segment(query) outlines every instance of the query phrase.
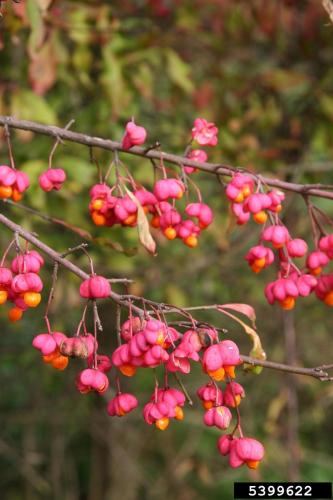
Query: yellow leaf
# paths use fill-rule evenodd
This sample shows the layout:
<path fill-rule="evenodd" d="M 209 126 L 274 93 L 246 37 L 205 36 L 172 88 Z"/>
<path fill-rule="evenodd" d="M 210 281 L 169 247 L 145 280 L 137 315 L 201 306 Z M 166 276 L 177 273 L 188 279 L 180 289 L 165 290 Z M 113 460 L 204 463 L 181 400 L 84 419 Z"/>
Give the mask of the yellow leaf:
<path fill-rule="evenodd" d="M 140 241 L 144 247 L 148 250 L 148 252 L 155 256 L 156 254 L 156 244 L 150 233 L 149 223 L 141 204 L 134 194 L 124 186 L 127 193 L 130 198 L 137 206 L 138 211 L 137 214 L 137 227 Z"/>
<path fill-rule="evenodd" d="M 241 325 L 246 333 L 250 336 L 253 344 L 253 346 L 250 352 L 250 356 L 262 360 L 266 360 L 266 354 L 263 349 L 259 335 L 256 330 L 248 325 L 233 314 L 223 309 L 223 305 L 220 306 L 218 306 L 218 310 L 222 313 L 230 317 Z"/>

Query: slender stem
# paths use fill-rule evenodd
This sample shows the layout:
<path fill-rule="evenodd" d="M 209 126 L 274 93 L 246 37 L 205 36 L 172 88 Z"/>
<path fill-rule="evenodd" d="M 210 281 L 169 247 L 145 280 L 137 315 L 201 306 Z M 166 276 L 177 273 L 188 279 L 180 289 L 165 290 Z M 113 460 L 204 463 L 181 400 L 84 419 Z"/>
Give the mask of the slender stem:
<path fill-rule="evenodd" d="M 311 230 L 313 241 L 316 248 L 318 241 L 317 231 L 317 228 L 315 220 L 313 216 L 313 207 L 309 200 L 309 198 L 307 195 L 303 195 L 303 198 L 305 202 L 308 213 L 310 220 L 311 226 Z"/>
<path fill-rule="evenodd" d="M 81 319 L 78 325 L 77 330 L 75 335 L 78 336 L 80 335 L 80 333 L 82 325 L 85 325 L 85 319 L 88 306 L 88 300 L 85 305 Z M 86 335 L 86 332 L 85 333 Z"/>
<path fill-rule="evenodd" d="M 16 229 L 14 233 L 15 247 L 16 253 L 19 254 L 21 253 L 20 242 L 19 237 L 19 233 Z"/>
<path fill-rule="evenodd" d="M 121 394 L 120 380 L 119 375 L 116 375 L 115 381 L 117 390 L 117 395 Z"/>
<path fill-rule="evenodd" d="M 121 308 L 119 304 L 116 304 L 116 329 L 118 346 L 122 345 L 121 344 Z"/>
<path fill-rule="evenodd" d="M 191 177 L 187 176 L 190 183 L 193 187 L 196 192 L 198 198 L 198 202 L 201 203 L 202 203 L 202 197 L 201 192 L 199 188 L 196 183 L 195 183 Z"/>
<path fill-rule="evenodd" d="M 113 159 L 108 168 L 104 177 L 103 181 L 104 185 L 107 181 L 109 177 L 113 167 L 115 164 L 115 159 Z M 115 151 L 115 158 L 116 156 L 116 149 Z"/>
<path fill-rule="evenodd" d="M 123 278 L 112 278 L 107 280 L 111 283 L 122 283 L 127 284 L 134 283 L 134 281 L 133 279 Z"/>
<path fill-rule="evenodd" d="M 93 324 L 93 330 L 95 343 L 93 355 L 93 360 L 94 358 L 93 365 L 94 369 L 97 369 L 98 365 L 97 360 L 97 337 L 97 321 L 95 313 L 95 307 L 96 301 L 94 301 L 93 306 L 94 319 Z"/>
<path fill-rule="evenodd" d="M 54 297 L 55 286 L 56 284 L 58 272 L 59 264 L 58 262 L 54 262 L 54 266 L 53 269 L 51 286 L 50 290 L 47 304 L 44 317 L 48 327 L 49 329 L 49 321 L 48 316 L 51 303 Z"/>
<path fill-rule="evenodd" d="M 160 142 L 157 141 L 155 144 L 148 147 L 144 149 L 144 153 L 146 154 L 150 151 L 155 150 L 160 148 L 161 146 Z"/>
<path fill-rule="evenodd" d="M 66 251 L 60 254 L 62 256 L 60 257 L 65 257 L 70 254 L 88 247 L 88 244 L 86 243 L 82 243 L 74 247 L 70 248 Z"/>
<path fill-rule="evenodd" d="M 101 321 L 99 315 L 97 306 L 97 302 L 95 298 L 93 301 L 93 305 L 94 321 L 96 324 L 99 331 L 103 331 L 103 329 Z"/>
<path fill-rule="evenodd" d="M 96 165 L 97 169 L 98 177 L 100 185 L 101 184 L 103 183 L 102 174 L 102 170 L 95 156 L 94 157 L 93 148 L 91 145 L 89 149 L 90 155 L 90 161 Z"/>
<path fill-rule="evenodd" d="M 13 239 L 9 244 L 5 250 L 3 254 L 3 256 L 1 260 L 0 267 L 3 267 L 4 263 L 9 252 L 12 247 L 15 243 L 15 239 Z"/>
<path fill-rule="evenodd" d="M 319 236 L 321 237 L 326 235 L 326 232 L 318 217 L 318 215 L 315 211 L 316 207 L 312 205 L 312 215 L 315 222 L 318 228 L 319 232 Z M 321 213 L 321 217 L 323 214 L 324 213 Z M 330 219 L 326 216 L 329 221 Z M 332 224 L 331 220 L 330 223 L 331 224 Z"/>
<path fill-rule="evenodd" d="M 238 430 L 241 438 L 243 437 L 243 434 L 241 426 L 241 418 L 239 409 L 239 405 L 237 403 L 236 397 L 234 391 L 231 378 L 228 374 L 227 376 L 228 382 L 229 382 L 235 406 L 237 417 L 237 422 L 235 427 L 231 434 L 233 435 L 234 434 L 236 430 Z"/>
<path fill-rule="evenodd" d="M 157 403 L 158 399 L 158 390 L 159 384 L 156 371 L 156 368 L 153 368 L 154 378 L 155 383 L 154 390 L 154 400 L 155 404 Z"/>
<path fill-rule="evenodd" d="M 54 335 L 53 334 L 50 323 L 49 319 L 46 315 L 44 318 L 45 320 L 48 332 L 50 335 Z"/>
<path fill-rule="evenodd" d="M 30 213 L 46 221 L 62 226 L 78 235 L 82 238 L 88 240 L 93 240 L 92 235 L 87 231 L 77 227 L 70 224 L 66 221 L 51 216 L 38 211 L 27 206 L 21 203 L 15 202 L 9 199 L 2 199 L 1 201 L 6 204 L 9 204 L 14 207 L 23 210 L 28 213 Z"/>
<path fill-rule="evenodd" d="M 210 323 L 198 320 L 195 320 L 195 324 L 196 328 L 213 328 L 218 332 L 225 334 L 229 331 L 225 328 L 217 327 L 210 324 Z M 170 321 L 172 322 L 168 322 L 169 326 L 176 326 L 187 329 L 192 327 L 192 323 L 183 321 Z"/>
<path fill-rule="evenodd" d="M 178 384 L 181 388 L 185 395 L 188 403 L 191 406 L 193 406 L 193 401 L 190 396 L 185 386 L 180 378 L 176 372 L 173 372 L 173 375 Z"/>
<path fill-rule="evenodd" d="M 313 206 L 313 210 L 317 212 L 324 220 L 328 225 L 333 226 L 333 224 L 332 220 L 328 217 L 326 213 L 324 212 L 318 207 L 314 205 Z M 322 235 L 324 235 L 326 234 L 324 230 L 322 230 Z"/>
<path fill-rule="evenodd" d="M 52 162 L 53 156 L 59 144 L 63 142 L 60 136 L 58 136 L 51 150 L 48 161 L 48 168 L 51 169 L 52 167 Z M 68 130 L 75 121 L 73 118 L 64 128 L 63 130 Z"/>
<path fill-rule="evenodd" d="M 188 157 L 187 156 L 191 151 L 193 142 L 194 142 L 192 138 L 190 138 L 185 148 L 184 153 L 183 152 L 184 157 Z"/>
<path fill-rule="evenodd" d="M 5 123 L 4 126 L 5 135 L 8 151 L 9 158 L 10 162 L 11 168 L 15 170 L 16 169 L 13 155 L 9 128 L 7 123 Z"/>
<path fill-rule="evenodd" d="M 95 275 L 93 261 L 90 255 L 84 247 L 81 248 L 84 253 L 85 253 L 88 258 L 90 267 L 90 272 L 91 276 L 93 276 Z"/>

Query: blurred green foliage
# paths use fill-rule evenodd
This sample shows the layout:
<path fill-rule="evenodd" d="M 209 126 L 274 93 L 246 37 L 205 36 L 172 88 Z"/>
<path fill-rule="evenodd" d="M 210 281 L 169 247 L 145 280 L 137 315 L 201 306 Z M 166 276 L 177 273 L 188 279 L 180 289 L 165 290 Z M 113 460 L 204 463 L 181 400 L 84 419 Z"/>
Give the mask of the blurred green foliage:
<path fill-rule="evenodd" d="M 244 167 L 293 181 L 332 183 L 333 53 L 333 28 L 320 2 L 313 0 L 195 0 L 105 1 L 27 0 L 15 5 L 9 2 L 0 24 L 0 113 L 62 126 L 75 117 L 75 130 L 120 140 L 125 122 L 132 116 L 149 130 L 149 142 L 160 141 L 164 150 L 181 153 L 186 145 L 194 117 L 203 116 L 219 125 L 219 146 L 210 153 L 210 159 Z M 20 324 L 8 325 L 4 308 L 0 311 L 1 341 L 0 485 L 4 500 L 28 499 L 100 500 L 163 499 L 171 496 L 180 500 L 232 498 L 234 480 L 287 480 L 291 477 L 290 450 L 286 444 L 288 432 L 288 389 L 290 382 L 285 375 L 265 370 L 259 376 L 239 374 L 248 394 L 241 408 L 246 433 L 264 441 L 268 454 L 259 471 L 231 470 L 215 450 L 218 433 L 202 426 L 202 412 L 197 401 L 183 423 L 174 424 L 164 433 L 155 432 L 143 423 L 139 411 L 125 419 L 108 419 L 103 399 L 93 396 L 79 396 L 73 384 L 80 362 L 73 362 L 66 373 L 55 373 L 42 364 L 30 347 L 32 336 L 43 330 L 42 307 L 27 314 Z M 159 254 L 153 259 L 139 247 L 136 229 L 101 229 L 91 226 L 88 213 L 88 189 L 98 179 L 87 148 L 69 143 L 59 146 L 53 164 L 67 169 L 68 181 L 61 192 L 47 195 L 37 187 L 36 178 L 46 166 L 52 140 L 20 130 L 12 134 L 16 164 L 27 172 L 34 181 L 25 198 L 25 204 L 89 231 L 94 237 L 110 239 L 111 245 L 102 239 L 90 248 L 98 271 L 112 277 L 124 276 L 135 279 L 131 292 L 182 306 L 208 303 L 247 302 L 256 307 L 259 331 L 269 360 L 284 361 L 285 357 L 282 313 L 266 304 L 262 288 L 274 272 L 253 276 L 242 258 L 247 248 L 256 242 L 259 230 L 251 226 L 231 231 L 227 204 L 214 177 L 199 173 L 195 178 L 207 202 L 215 209 L 215 223 L 202 237 L 199 249 L 191 250 L 179 243 L 158 238 Z M 332 480 L 332 441 L 326 437 L 331 433 L 333 387 L 305 378 L 297 378 L 299 432 L 300 480 Z M 314 298 L 307 298 L 296 307 L 295 318 L 299 363 L 312 367 L 332 360 L 331 313 Z M 54 327 L 69 334 L 75 330 L 83 305 L 77 293 L 79 280 L 62 269 L 51 314 Z M 81 237 L 10 206 L 1 209 L 59 251 L 81 242 Z M 294 234 L 309 239 L 309 222 L 302 199 L 289 196 L 287 202 L 288 225 Z M 101 343 L 106 354 L 115 344 L 114 310 L 108 302 L 100 307 L 104 328 Z M 149 187 L 154 175 L 149 161 L 122 155 L 136 179 Z M 155 382 L 147 371 L 123 385 L 137 393 L 142 404 L 147 401 Z M 246 354 L 251 348 L 247 336 L 223 316 L 208 314 L 201 317 L 228 329 Z M 204 379 L 196 368 L 187 385 L 192 395 Z M 93 150 L 104 171 L 113 159 L 109 152 Z M 319 206 L 332 216 L 332 202 L 320 199 Z M 85 255 L 69 257 L 83 267 L 89 268 Z M 49 261 L 43 273 L 47 291 L 52 267 Z M 11 234 L 1 228 L 0 238 L 3 249 Z M 8 162 L 4 141 L 0 145 L 0 162 Z"/>

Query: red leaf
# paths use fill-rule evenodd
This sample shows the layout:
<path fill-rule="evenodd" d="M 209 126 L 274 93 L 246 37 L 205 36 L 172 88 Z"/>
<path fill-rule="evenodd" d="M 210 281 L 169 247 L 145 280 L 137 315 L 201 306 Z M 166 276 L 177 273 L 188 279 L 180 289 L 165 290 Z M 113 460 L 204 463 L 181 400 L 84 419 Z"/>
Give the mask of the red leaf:
<path fill-rule="evenodd" d="M 43 95 L 52 87 L 56 80 L 57 61 L 55 56 L 53 39 L 51 37 L 42 47 L 39 51 L 32 56 L 29 68 L 29 78 L 32 88 L 36 94 Z"/>
<path fill-rule="evenodd" d="M 246 316 L 250 319 L 253 324 L 255 323 L 256 317 L 255 311 L 253 307 L 247 304 L 237 303 L 232 303 L 228 304 L 224 304 L 218 307 L 220 308 L 224 308 L 233 310 L 242 314 Z"/>

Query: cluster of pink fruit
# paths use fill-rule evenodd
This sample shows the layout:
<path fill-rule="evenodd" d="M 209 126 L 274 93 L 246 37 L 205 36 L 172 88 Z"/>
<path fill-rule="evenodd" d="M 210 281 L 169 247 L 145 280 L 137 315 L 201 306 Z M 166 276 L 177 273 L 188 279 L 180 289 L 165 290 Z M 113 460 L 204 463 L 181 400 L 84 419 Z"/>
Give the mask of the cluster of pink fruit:
<path fill-rule="evenodd" d="M 256 223 L 263 224 L 267 221 L 269 212 L 275 214 L 280 212 L 282 208 L 282 202 L 284 199 L 284 194 L 280 191 L 272 190 L 266 193 L 259 192 L 258 189 L 255 193 L 255 183 L 252 176 L 240 173 L 236 173 L 229 182 L 226 188 L 226 194 L 231 203 L 231 209 L 236 218 L 238 225 L 242 225 L 248 222 L 251 216 Z"/>
<path fill-rule="evenodd" d="M 240 398 L 245 396 L 244 389 L 234 381 L 227 384 L 224 394 L 214 383 L 210 382 L 197 390 L 198 397 L 202 400 L 203 405 L 206 410 L 203 421 L 206 426 L 215 426 L 223 431 L 229 427 L 232 417 L 228 406 L 233 408 L 240 403 Z M 168 386 L 154 390 L 150 401 L 144 406 L 143 413 L 144 419 L 148 425 L 153 425 L 160 430 L 165 430 L 169 425 L 170 419 L 183 420 L 184 416 L 183 408 L 185 404 L 186 398 L 183 392 L 177 389 Z M 224 434 L 218 439 L 217 446 L 222 455 L 229 455 L 229 463 L 231 467 L 236 468 L 244 464 L 255 470 L 264 456 L 264 447 L 260 442 L 252 438 L 242 436 L 238 438 L 231 434 Z M 121 417 L 137 408 L 139 402 L 133 394 L 117 392 L 119 393 L 109 401 L 107 408 L 109 415 Z"/>
<path fill-rule="evenodd" d="M 24 191 L 28 188 L 30 184 L 29 179 L 26 173 L 18 171 L 15 169 L 5 165 L 1 165 L 0 168 L 0 199 L 11 199 L 16 202 L 20 201 L 22 199 Z"/>
<path fill-rule="evenodd" d="M 218 129 L 215 124 L 201 118 L 197 118 L 194 122 L 194 125 L 192 129 L 192 137 L 191 146 L 193 141 L 202 146 L 208 146 L 213 147 L 217 145 L 218 141 L 217 135 L 218 133 Z M 206 162 L 208 158 L 206 151 L 201 149 L 194 149 L 191 147 L 187 154 L 187 158 L 193 161 L 202 162 Z M 190 166 L 185 166 L 184 169 L 186 174 L 191 174 L 196 172 L 198 170 L 194 167 Z"/>
<path fill-rule="evenodd" d="M 211 378 L 211 382 L 198 389 L 197 394 L 202 401 L 205 409 L 204 422 L 207 426 L 215 426 L 223 430 L 229 427 L 232 417 L 229 407 L 234 408 L 239 405 L 245 394 L 243 387 L 230 379 L 235 378 L 235 367 L 241 363 L 238 347 L 232 340 L 219 341 L 217 331 L 212 328 L 193 328 L 181 334 L 176 330 L 159 320 L 151 318 L 143 320 L 138 317 L 132 317 L 122 325 L 121 334 L 124 343 L 117 348 L 112 355 L 112 363 L 123 375 L 133 376 L 138 368 L 155 368 L 163 364 L 167 373 L 177 372 L 188 374 L 191 369 L 191 361 L 200 362 L 205 373 Z M 180 391 L 166 387 L 157 391 L 152 395 L 151 400 L 144 408 L 143 412 L 145 420 L 149 425 L 153 424 L 159 429 L 163 430 L 169 425 L 170 417 L 182 421 L 185 395 Z M 109 403 L 109 414 L 121 416 L 137 407 L 138 403 L 134 396 L 128 395 L 122 395 L 122 403 L 118 395 Z M 263 454 L 255 460 L 256 454 L 251 452 L 242 463 L 247 463 L 251 467 L 256 467 L 262 458 Z M 217 386 L 217 382 L 227 379 L 228 383 L 224 392 Z M 233 467 L 241 465 L 235 465 L 236 461 L 229 461 Z M 130 400 L 127 406 L 127 396 Z M 258 444 L 263 450 L 262 445 Z"/>
<path fill-rule="evenodd" d="M 167 239 L 172 240 L 179 237 L 188 247 L 196 247 L 198 243 L 198 237 L 203 229 L 207 228 L 213 220 L 213 215 L 209 206 L 201 202 L 187 204 L 185 214 L 193 219 L 184 219 L 180 213 L 175 207 L 174 201 L 182 197 L 185 191 L 183 182 L 175 178 L 166 178 L 156 182 L 153 193 L 143 188 L 134 191 L 135 201 L 128 195 L 118 197 L 113 195 L 114 187 L 110 187 L 105 184 L 98 184 L 92 187 L 90 194 L 91 201 L 89 207 L 92 220 L 96 225 L 110 227 L 116 224 L 129 227 L 137 226 L 138 210 L 139 203 L 145 212 L 152 215 L 151 226 L 159 229 Z"/>
<path fill-rule="evenodd" d="M 30 182 L 27 174 L 19 171 L 14 168 L 4 165 L 0 166 L 0 199 L 11 199 L 16 202 L 21 200 L 24 192 L 28 189 Z M 46 192 L 53 190 L 59 190 L 66 179 L 66 172 L 62 169 L 57 169 L 49 168 L 39 176 L 39 186 Z"/>
<path fill-rule="evenodd" d="M 279 266 L 278 279 L 268 284 L 265 289 L 265 296 L 270 304 L 278 303 L 284 309 L 289 310 L 294 308 L 297 297 L 305 297 L 314 291 L 318 298 L 328 305 L 333 307 L 333 273 L 322 274 L 323 268 L 327 266 L 333 258 L 333 235 L 324 235 L 317 241 L 315 250 L 308 253 L 308 244 L 301 238 L 292 239 L 288 230 L 282 223 L 277 214 L 281 211 L 284 194 L 273 190 L 266 193 L 254 192 L 255 186 L 254 179 L 246 174 L 236 173 L 226 188 L 227 197 L 232 203 L 232 211 L 236 215 L 238 224 L 244 224 L 249 220 L 251 215 L 257 223 L 262 224 L 267 223 L 269 211 L 272 215 L 271 224 L 262 230 L 258 246 L 251 247 L 245 257 L 253 272 L 257 273 L 273 264 L 276 259 Z M 294 258 L 304 258 L 304 266 L 300 269 L 294 262 Z M 264 243 L 270 244 L 272 248 L 264 245 Z"/>
<path fill-rule="evenodd" d="M 64 370 L 68 365 L 69 357 L 73 357 L 87 359 L 88 364 L 88 368 L 79 374 L 77 381 L 77 386 L 80 392 L 88 392 L 92 390 L 99 392 L 104 392 L 108 387 L 108 380 L 106 376 L 100 375 L 110 370 L 111 366 L 111 362 L 107 355 L 97 355 L 98 343 L 94 336 L 85 331 L 82 336 L 79 329 L 76 336 L 70 338 L 61 332 L 52 332 L 48 323 L 48 333 L 43 333 L 36 336 L 33 341 L 33 346 L 41 352 L 43 361 L 48 364 L 59 370 Z M 81 297 L 90 300 L 98 298 L 106 298 L 110 296 L 111 288 L 108 280 L 102 276 L 92 275 L 90 278 L 82 282 L 80 288 L 80 293 Z M 94 367 L 95 371 L 91 368 Z"/>
<path fill-rule="evenodd" d="M 82 335 L 79 329 L 75 336 L 70 338 L 61 332 L 52 332 L 48 323 L 48 333 L 41 333 L 34 338 L 32 344 L 41 353 L 43 361 L 58 370 L 63 370 L 67 367 L 70 357 L 85 359 L 88 365 L 76 376 L 76 387 L 80 393 L 95 392 L 99 394 L 105 393 L 109 387 L 108 373 L 113 366 L 117 371 L 116 395 L 108 402 L 107 411 L 110 416 L 122 417 L 138 407 L 138 400 L 133 394 L 120 392 L 119 372 L 128 377 L 133 376 L 138 368 L 156 368 L 163 365 L 165 386 L 160 388 L 155 376 L 155 389 L 149 401 L 143 408 L 143 416 L 146 423 L 164 431 L 169 425 L 171 419 L 183 420 L 186 397 L 183 391 L 168 386 L 168 374 L 174 372 L 188 374 L 191 369 L 191 361 L 200 362 L 205 373 L 210 377 L 210 381 L 198 389 L 197 394 L 205 410 L 203 421 L 209 427 L 214 426 L 222 430 L 229 428 L 232 418 L 230 408 L 237 408 L 245 396 L 244 388 L 238 383 L 232 380 L 235 376 L 235 367 L 241 363 L 238 347 L 232 340 L 219 341 L 217 331 L 211 327 L 199 328 L 194 327 L 182 334 L 162 321 L 149 317 L 143 318 L 132 316 L 121 327 L 121 338 L 123 342 L 114 351 L 111 357 L 97 353 L 98 345 L 96 337 L 85 330 Z M 238 413 L 237 423 L 231 434 L 222 436 L 218 441 L 218 448 L 223 455 L 230 453 L 230 465 L 234 468 L 246 463 L 250 468 L 256 468 L 265 453 L 263 447 L 257 440 L 243 437 Z M 80 295 L 90 301 L 110 296 L 111 289 L 108 280 L 101 276 L 94 275 L 81 283 Z M 227 381 L 224 392 L 216 383 L 223 380 Z M 240 438 L 233 437 L 237 430 L 240 434 Z M 225 440 L 229 443 L 228 452 Z"/>
<path fill-rule="evenodd" d="M 78 334 L 74 337 L 68 337 L 63 333 L 49 330 L 49 332 L 40 334 L 33 338 L 32 346 L 41 352 L 43 362 L 50 365 L 54 368 L 61 371 L 65 370 L 68 365 L 70 357 L 75 358 L 86 359 L 88 367 L 77 375 L 76 386 L 80 392 L 85 393 L 95 390 L 97 392 L 102 393 L 106 391 L 109 385 L 108 379 L 105 374 L 110 370 L 112 365 L 109 357 L 105 355 L 97 355 L 98 344 L 93 335 L 87 332 L 83 334 Z"/>
<path fill-rule="evenodd" d="M 191 147 L 194 141 L 201 146 L 215 147 L 218 142 L 218 129 L 215 124 L 202 118 L 195 118 L 191 133 L 192 139 L 189 145 L 189 150 L 186 157 L 193 161 L 204 162 L 207 160 L 208 156 L 204 150 L 198 149 L 194 149 Z M 133 119 L 127 123 L 124 136 L 122 142 L 123 149 L 130 149 L 131 147 L 144 144 L 147 137 L 147 133 L 144 127 L 136 125 Z M 185 166 L 185 172 L 188 174 L 194 173 L 197 169 L 195 167 Z"/>
<path fill-rule="evenodd" d="M 229 340 L 218 341 L 217 330 L 209 328 L 190 329 L 181 335 L 175 328 L 168 326 L 162 321 L 151 318 L 142 321 L 139 317 L 134 317 L 123 324 L 121 331 L 122 338 L 125 342 L 116 349 L 112 356 L 112 362 L 124 375 L 131 376 L 135 374 L 138 367 L 145 367 L 154 368 L 164 363 L 168 372 L 179 372 L 187 375 L 191 369 L 190 361 L 201 362 L 199 353 L 203 351 L 202 366 L 207 374 L 216 381 L 222 381 L 226 376 L 235 377 L 235 366 L 241 363 L 237 346 L 233 341 Z M 217 344 L 209 345 L 215 342 Z"/>
<path fill-rule="evenodd" d="M 179 238 L 189 247 L 196 247 L 198 243 L 198 237 L 203 229 L 207 228 L 212 223 L 213 215 L 209 206 L 201 202 L 187 204 L 183 213 L 190 218 L 184 218 L 175 206 L 176 201 L 182 198 L 186 190 L 185 184 L 179 179 L 175 177 L 166 177 L 156 182 L 152 192 L 140 187 L 134 190 L 133 195 L 123 194 L 116 196 L 117 185 L 111 187 L 104 183 L 94 185 L 90 192 L 90 200 L 89 209 L 92 220 L 96 226 L 106 226 L 110 227 L 116 224 L 134 228 L 137 224 L 139 206 L 143 208 L 144 212 L 151 215 L 151 226 L 160 230 L 167 239 L 172 240 Z M 214 145 L 218 142 L 216 136 L 217 131 L 216 127 L 202 119 L 196 119 L 192 133 L 193 139 L 201 144 Z M 147 134 L 144 128 L 135 124 L 133 120 L 127 124 L 122 144 L 123 149 L 128 149 L 134 146 L 143 144 L 146 139 Z M 189 153 L 188 158 L 195 160 L 205 161 L 208 157 L 203 150 L 194 150 Z M 185 172 L 190 173 L 195 169 L 191 167 L 185 167 Z"/>
<path fill-rule="evenodd" d="M 43 361 L 58 370 L 64 370 L 68 365 L 69 357 L 86 359 L 87 367 L 76 376 L 76 387 L 82 395 L 92 391 L 102 395 L 109 387 L 109 380 L 107 374 L 113 366 L 126 376 L 132 376 L 138 367 L 147 367 L 151 368 L 164 365 L 166 373 L 176 371 L 190 373 L 190 360 L 200 361 L 199 352 L 205 350 L 201 361 L 204 370 L 212 380 L 198 389 L 197 394 L 205 410 L 203 421 L 209 427 L 214 426 L 222 430 L 229 428 L 232 418 L 230 408 L 236 408 L 245 396 L 245 391 L 241 385 L 231 380 L 235 375 L 235 366 L 241 363 L 237 346 L 230 340 L 218 341 L 217 333 L 212 329 L 189 330 L 183 335 L 158 320 L 152 319 L 142 320 L 137 317 L 131 317 L 122 325 L 121 334 L 125 343 L 119 346 L 113 353 L 111 359 L 107 356 L 97 354 L 98 344 L 94 336 L 87 332 L 70 338 L 60 332 L 41 333 L 34 338 L 32 344 L 42 355 Z M 186 397 L 182 391 L 169 387 L 166 376 L 165 388 L 159 388 L 157 383 L 149 402 L 143 407 L 143 418 L 148 425 L 153 425 L 160 430 L 165 430 L 169 425 L 171 419 L 183 420 Z M 244 464 L 251 468 L 256 468 L 264 455 L 264 449 L 261 443 L 251 438 L 244 438 L 239 422 L 231 434 L 221 436 L 218 441 L 218 448 L 223 456 L 230 452 L 230 467 L 238 467 Z M 121 392 L 118 375 L 116 395 L 107 404 L 108 415 L 121 417 L 138 407 L 139 402 L 133 394 Z M 89 289 L 89 298 L 98 298 L 105 295 L 105 290 L 100 290 L 101 277 L 95 277 L 99 279 L 99 285 L 87 279 L 81 286 L 85 298 Z M 224 393 L 217 385 L 216 381 L 222 381 L 226 375 L 228 379 Z M 204 348 L 203 339 L 215 343 Z M 237 429 L 240 433 L 240 439 L 233 436 Z M 168 354 L 167 349 L 172 349 L 172 353 Z"/>
<path fill-rule="evenodd" d="M 59 168 L 49 168 L 39 176 L 39 184 L 42 190 L 48 192 L 52 190 L 56 190 L 56 191 L 60 190 L 63 184 L 66 180 L 66 174 L 64 170 Z"/>
<path fill-rule="evenodd" d="M 262 444 L 258 441 L 252 438 L 246 437 L 235 438 L 234 436 L 228 435 L 224 435 L 219 438 L 218 445 L 219 452 L 223 455 L 229 455 L 229 463 L 232 468 L 237 468 L 245 464 L 252 469 L 256 469 L 261 460 L 263 459 L 265 450 Z"/>
<path fill-rule="evenodd" d="M 44 261 L 41 255 L 36 250 L 26 251 L 17 255 L 12 261 L 10 267 L 6 267 L 4 263 L 6 252 L 0 264 L 0 305 L 5 304 L 8 300 L 15 305 L 9 310 L 8 315 L 10 321 L 14 322 L 21 319 L 24 311 L 30 308 L 34 308 L 38 306 L 41 300 L 41 292 L 43 288 L 43 283 L 38 273 L 43 265 Z"/>

